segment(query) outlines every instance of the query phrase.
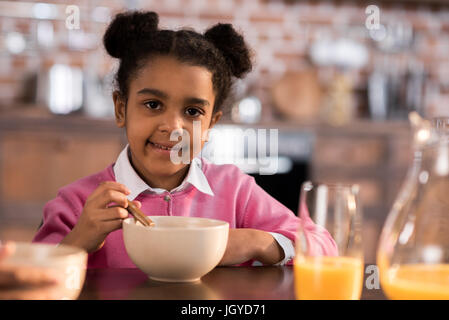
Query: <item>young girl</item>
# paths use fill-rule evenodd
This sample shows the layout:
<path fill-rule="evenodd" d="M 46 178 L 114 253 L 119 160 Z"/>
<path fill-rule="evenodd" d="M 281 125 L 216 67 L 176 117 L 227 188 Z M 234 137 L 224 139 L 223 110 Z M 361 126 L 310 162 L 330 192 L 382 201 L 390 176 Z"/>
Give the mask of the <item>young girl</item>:
<path fill-rule="evenodd" d="M 117 89 L 113 93 L 117 126 L 126 130 L 128 144 L 114 163 L 101 172 L 77 181 L 59 190 L 57 197 L 45 205 L 43 224 L 33 241 L 74 245 L 85 249 L 89 254 L 88 267 L 136 268 L 125 251 L 121 227 L 123 219 L 128 218 L 127 200 L 133 201 L 148 215 L 196 216 L 224 220 L 230 224 L 228 245 L 220 265 L 250 264 L 255 261 L 265 264 L 287 264 L 294 256 L 294 238 L 300 222 L 307 231 L 308 241 L 320 252 L 332 251 L 334 247 L 330 236 L 322 234 L 311 221 L 302 221 L 257 185 L 252 177 L 242 173 L 235 165 L 215 165 L 192 153 L 189 163 L 171 161 L 170 151 L 178 142 L 169 139 L 172 132 L 188 132 L 190 139 L 190 151 L 195 143 L 204 144 L 204 133 L 218 122 L 222 114 L 221 110 L 231 89 L 234 77 L 241 78 L 252 69 L 250 52 L 242 36 L 228 24 L 217 24 L 202 34 L 189 30 L 177 31 L 158 29 L 158 15 L 153 12 L 128 12 L 117 15 L 108 28 L 103 39 L 106 50 L 113 57 L 121 60 L 116 77 Z M 201 135 L 193 135 L 194 122 L 200 123 Z"/>

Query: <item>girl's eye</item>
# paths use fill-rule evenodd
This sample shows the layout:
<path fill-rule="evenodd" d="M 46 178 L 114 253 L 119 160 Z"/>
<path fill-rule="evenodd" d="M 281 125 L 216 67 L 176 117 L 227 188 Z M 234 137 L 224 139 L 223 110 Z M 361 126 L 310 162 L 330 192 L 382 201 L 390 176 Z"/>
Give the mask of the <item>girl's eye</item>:
<path fill-rule="evenodd" d="M 160 103 L 157 101 L 147 101 L 149 102 L 145 102 L 144 105 L 148 107 L 150 109 L 158 109 L 160 107 Z"/>
<path fill-rule="evenodd" d="M 202 114 L 201 111 L 195 108 L 187 108 L 186 110 L 186 114 L 190 115 L 188 116 L 194 116 L 192 117 L 198 116 Z"/>

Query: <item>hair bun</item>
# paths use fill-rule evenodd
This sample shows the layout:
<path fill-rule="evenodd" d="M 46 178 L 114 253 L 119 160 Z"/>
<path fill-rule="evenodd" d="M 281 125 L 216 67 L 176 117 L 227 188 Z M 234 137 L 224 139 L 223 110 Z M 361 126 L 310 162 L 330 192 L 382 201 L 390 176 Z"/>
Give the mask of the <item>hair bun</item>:
<path fill-rule="evenodd" d="M 236 32 L 231 24 L 223 24 L 219 23 L 207 30 L 204 36 L 211 42 L 221 51 L 231 70 L 231 72 L 235 77 L 240 78 L 252 69 L 252 64 L 249 49 L 244 40 L 243 36 Z"/>
<path fill-rule="evenodd" d="M 146 12 L 132 11 L 130 12 L 120 13 L 116 15 L 104 34 L 103 41 L 106 51 L 113 57 L 122 59 L 124 57 L 132 46 L 140 40 L 150 38 L 158 29 L 159 16 L 154 12 Z"/>

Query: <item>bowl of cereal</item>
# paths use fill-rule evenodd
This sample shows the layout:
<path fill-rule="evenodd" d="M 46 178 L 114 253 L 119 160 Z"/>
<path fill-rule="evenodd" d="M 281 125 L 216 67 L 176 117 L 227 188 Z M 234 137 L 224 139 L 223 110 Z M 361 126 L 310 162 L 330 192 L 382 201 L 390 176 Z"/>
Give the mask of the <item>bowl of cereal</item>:
<path fill-rule="evenodd" d="M 133 263 L 153 280 L 168 282 L 192 282 L 198 280 L 218 265 L 222 258 L 226 249 L 229 231 L 229 224 L 224 221 L 206 218 L 173 216 L 149 216 L 155 222 L 154 226 L 144 226 L 132 218 L 125 219 L 123 223 L 123 234 L 126 251 Z"/>

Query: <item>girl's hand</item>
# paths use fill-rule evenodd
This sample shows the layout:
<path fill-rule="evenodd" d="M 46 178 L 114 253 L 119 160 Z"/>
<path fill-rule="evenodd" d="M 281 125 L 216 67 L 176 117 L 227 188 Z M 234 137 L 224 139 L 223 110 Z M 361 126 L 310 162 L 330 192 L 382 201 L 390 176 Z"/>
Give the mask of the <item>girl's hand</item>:
<path fill-rule="evenodd" d="M 233 265 L 242 263 L 252 259 L 259 261 L 264 264 L 269 265 L 274 264 L 280 261 L 284 258 L 284 251 L 270 233 L 261 230 L 245 228 L 240 229 L 230 229 L 229 234 L 227 247 L 224 255 L 219 264 L 221 266 Z"/>
<path fill-rule="evenodd" d="M 89 253 L 93 252 L 101 248 L 104 244 L 105 239 L 109 233 L 121 228 L 123 220 L 128 217 L 128 212 L 126 209 L 128 202 L 126 195 L 131 192 L 123 185 L 119 183 L 111 181 L 101 182 L 99 187 L 92 193 L 86 201 L 83 211 L 78 221 L 73 229 L 61 242 L 61 244 L 68 244 L 77 246 L 83 248 Z M 140 209 L 141 203 L 137 201 L 133 201 Z M 116 205 L 111 206 L 112 202 Z"/>

